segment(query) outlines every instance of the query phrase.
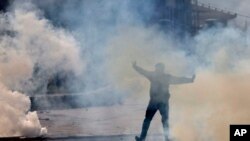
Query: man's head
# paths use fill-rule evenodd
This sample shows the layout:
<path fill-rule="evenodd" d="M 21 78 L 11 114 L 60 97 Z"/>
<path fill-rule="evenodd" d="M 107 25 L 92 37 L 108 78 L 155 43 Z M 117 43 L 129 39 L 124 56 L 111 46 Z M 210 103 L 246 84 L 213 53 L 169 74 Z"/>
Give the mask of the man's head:
<path fill-rule="evenodd" d="M 162 63 L 157 63 L 155 66 L 155 71 L 158 72 L 164 72 L 165 68 L 164 64 Z"/>

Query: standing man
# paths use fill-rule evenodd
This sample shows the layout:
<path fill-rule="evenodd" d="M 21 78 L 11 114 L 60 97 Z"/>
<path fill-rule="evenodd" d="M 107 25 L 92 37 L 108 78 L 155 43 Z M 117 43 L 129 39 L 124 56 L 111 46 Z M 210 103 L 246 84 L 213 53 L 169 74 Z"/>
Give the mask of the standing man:
<path fill-rule="evenodd" d="M 149 71 L 145 70 L 137 65 L 135 61 L 133 64 L 133 68 L 139 73 L 147 78 L 150 82 L 150 99 L 146 112 L 145 118 L 143 124 L 141 133 L 140 137 L 137 136 L 135 137 L 136 141 L 145 141 L 146 136 L 150 125 L 150 123 L 154 116 L 158 109 L 160 113 L 162 118 L 162 122 L 164 130 L 165 141 L 169 141 L 168 133 L 169 125 L 168 126 L 169 100 L 170 96 L 169 89 L 169 85 L 180 84 L 187 83 L 191 83 L 195 80 L 195 75 L 192 76 L 192 78 L 178 77 L 173 76 L 164 72 L 165 68 L 163 63 L 157 63 L 155 66 L 155 70 L 153 71 Z"/>

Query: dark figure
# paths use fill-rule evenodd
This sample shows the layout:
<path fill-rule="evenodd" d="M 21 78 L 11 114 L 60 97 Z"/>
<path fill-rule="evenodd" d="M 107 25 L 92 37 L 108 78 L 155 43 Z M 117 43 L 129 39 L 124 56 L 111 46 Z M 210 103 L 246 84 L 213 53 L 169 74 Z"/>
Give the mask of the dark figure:
<path fill-rule="evenodd" d="M 167 141 L 169 140 L 168 133 L 169 126 L 168 124 L 169 100 L 170 96 L 169 89 L 169 85 L 174 84 L 192 83 L 195 79 L 195 75 L 191 78 L 180 77 L 176 77 L 165 73 L 164 70 L 165 69 L 164 64 L 160 63 L 156 64 L 155 67 L 155 71 L 150 72 L 145 70 L 138 66 L 137 65 L 135 61 L 133 64 L 133 68 L 138 72 L 146 77 L 150 82 L 150 99 L 146 112 L 145 118 L 143 124 L 141 133 L 140 137 L 137 136 L 135 137 L 136 141 L 144 141 L 146 137 L 148 129 L 149 129 L 150 123 L 154 116 L 158 109 L 160 113 L 161 114 L 164 131 L 165 140 Z"/>

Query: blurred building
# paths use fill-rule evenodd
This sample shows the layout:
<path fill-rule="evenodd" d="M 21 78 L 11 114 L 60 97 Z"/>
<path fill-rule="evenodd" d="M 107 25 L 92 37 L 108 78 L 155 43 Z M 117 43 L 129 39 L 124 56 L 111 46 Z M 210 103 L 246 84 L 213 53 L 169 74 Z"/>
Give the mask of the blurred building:
<path fill-rule="evenodd" d="M 222 24 L 223 25 L 227 25 L 228 21 L 235 18 L 238 15 L 235 13 L 233 13 L 216 8 L 208 4 L 199 3 L 199 1 L 197 0 L 155 0 L 155 12 L 154 17 L 151 18 L 151 22 L 153 23 L 157 22 L 164 30 L 171 31 L 182 32 L 184 31 L 189 33 L 194 34 L 201 29 L 206 27 L 210 27 L 218 23 Z"/>

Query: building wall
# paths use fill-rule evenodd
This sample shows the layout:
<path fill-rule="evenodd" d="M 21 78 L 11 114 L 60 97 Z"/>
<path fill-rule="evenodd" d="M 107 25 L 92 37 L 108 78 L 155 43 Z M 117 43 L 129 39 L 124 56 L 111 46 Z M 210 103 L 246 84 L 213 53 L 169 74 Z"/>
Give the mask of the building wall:
<path fill-rule="evenodd" d="M 188 33 L 195 34 L 200 28 L 206 24 L 207 20 L 215 19 L 219 22 L 225 24 L 231 19 L 235 18 L 236 14 L 225 11 L 223 11 L 217 8 L 213 8 L 208 5 L 200 4 L 199 4 L 197 0 L 155 0 L 155 6 L 154 4 L 155 9 L 155 13 L 153 14 L 152 23 L 154 23 L 159 24 L 162 29 L 168 32 L 169 31 L 173 31 L 179 33 L 187 32 Z"/>
<path fill-rule="evenodd" d="M 162 28 L 163 29 L 167 31 L 181 32 L 185 32 L 190 30 L 191 28 L 192 20 L 192 11 L 191 0 L 155 0 L 155 6 L 154 4 L 155 10 L 154 9 L 155 13 L 153 16 L 154 16 L 152 19 L 153 23 L 155 23 L 159 24 Z"/>

